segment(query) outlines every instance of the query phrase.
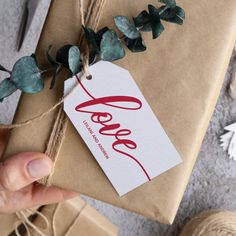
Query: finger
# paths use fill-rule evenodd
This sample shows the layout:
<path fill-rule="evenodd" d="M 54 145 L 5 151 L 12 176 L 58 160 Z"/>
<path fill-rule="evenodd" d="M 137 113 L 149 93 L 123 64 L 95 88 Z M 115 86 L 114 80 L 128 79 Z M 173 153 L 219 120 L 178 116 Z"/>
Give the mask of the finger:
<path fill-rule="evenodd" d="M 51 186 L 53 187 L 47 187 L 37 184 L 39 185 L 35 185 L 31 196 L 31 202 L 32 206 L 43 205 L 51 204 L 54 203 L 64 201 L 71 198 L 78 196 L 79 194 L 75 192 L 67 190 L 57 187 Z"/>
<path fill-rule="evenodd" d="M 5 161 L 4 163 L 0 163 L 0 191 L 16 191 L 30 184 L 35 181 L 44 177 L 45 176 L 49 175 L 52 169 L 52 160 L 42 153 L 31 152 L 29 153 L 24 153 L 18 154 Z"/>
<path fill-rule="evenodd" d="M 56 187 L 47 187 L 37 184 L 31 184 L 31 185 L 24 188 L 16 192 L 0 192 L 0 213 L 12 213 L 25 209 L 31 208 L 37 206 L 45 205 L 60 202 L 78 196 L 78 194 L 74 192 L 64 190 L 60 188 Z"/>

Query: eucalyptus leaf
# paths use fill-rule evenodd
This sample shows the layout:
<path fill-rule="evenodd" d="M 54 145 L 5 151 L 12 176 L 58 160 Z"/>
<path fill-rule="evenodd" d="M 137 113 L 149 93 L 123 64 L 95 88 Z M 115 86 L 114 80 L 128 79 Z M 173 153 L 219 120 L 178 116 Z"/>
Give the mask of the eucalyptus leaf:
<path fill-rule="evenodd" d="M 34 53 L 30 55 L 32 56 L 30 57 L 34 58 L 36 64 L 38 67 L 38 63 L 37 58 L 35 53 Z"/>
<path fill-rule="evenodd" d="M 168 8 L 164 10 L 164 6 L 160 8 L 160 11 L 162 11 L 161 15 L 160 13 L 160 18 L 163 20 L 173 23 L 175 23 L 181 25 L 182 25 L 185 18 L 185 13 L 183 9 L 181 7 L 177 6 L 173 8 Z"/>
<path fill-rule="evenodd" d="M 156 21 L 152 23 L 152 29 L 153 39 L 155 39 L 160 36 L 160 34 L 164 31 L 164 27 L 161 22 L 160 20 L 158 21 Z"/>
<path fill-rule="evenodd" d="M 96 38 L 98 43 L 100 44 L 103 34 L 109 30 L 109 28 L 107 27 L 103 27 L 103 28 L 99 30 L 96 34 Z"/>
<path fill-rule="evenodd" d="M 64 46 L 60 48 L 57 52 L 56 57 L 56 61 L 61 64 L 68 69 L 69 69 L 69 65 L 68 60 L 69 52 L 70 48 L 74 45 L 64 45 Z"/>
<path fill-rule="evenodd" d="M 103 35 L 101 42 L 100 48 L 101 52 L 100 56 L 102 60 L 108 61 L 112 61 L 120 59 L 124 57 L 125 56 L 125 52 L 122 46 L 122 44 L 116 32 L 112 30 L 107 30 Z"/>
<path fill-rule="evenodd" d="M 146 50 L 146 46 L 142 38 L 143 37 L 140 37 L 136 39 L 130 39 L 126 37 L 125 36 L 124 40 L 128 48 L 133 52 L 141 52 Z"/>
<path fill-rule="evenodd" d="M 158 9 L 154 6 L 150 4 L 148 6 L 148 10 L 151 18 L 154 20 L 154 19 L 157 20 L 155 19 L 159 20 L 160 18 L 159 14 L 160 10 L 159 9 L 161 8 Z"/>
<path fill-rule="evenodd" d="M 5 98 L 9 96 L 17 90 L 16 86 L 8 79 L 10 78 L 8 78 L 4 80 L 0 83 L 0 101 L 1 103 L 4 99 Z"/>
<path fill-rule="evenodd" d="M 51 65 L 54 66 L 58 65 L 59 64 L 55 61 L 57 60 L 54 60 L 52 56 L 50 54 L 51 48 L 52 50 L 52 45 L 50 45 L 47 50 L 46 52 L 46 56 Z"/>
<path fill-rule="evenodd" d="M 140 37 L 140 33 L 136 28 L 135 26 L 131 24 L 130 20 L 125 16 L 117 16 L 113 18 L 115 19 L 114 20 L 117 27 L 125 36 L 131 39 L 135 39 L 139 37 Z"/>
<path fill-rule="evenodd" d="M 151 24 L 150 21 L 151 23 L 151 18 L 147 11 L 145 10 L 143 10 L 138 16 L 134 18 L 134 22 L 136 27 L 141 31 L 143 31 L 148 32 L 152 30 Z"/>
<path fill-rule="evenodd" d="M 26 93 L 30 93 L 32 94 L 40 92 L 44 87 L 44 84 L 42 79 L 41 72 L 37 66 L 36 62 L 34 58 L 30 56 L 25 56 L 27 57 L 23 57 L 16 62 L 13 68 L 11 76 L 11 79 L 17 88 Z"/>
<path fill-rule="evenodd" d="M 90 28 L 87 28 L 83 27 L 85 34 L 85 36 L 89 44 L 89 64 L 93 64 L 95 63 L 97 59 L 97 55 L 100 54 L 100 45 L 102 38 L 103 34 L 110 29 L 107 27 L 105 27 L 101 29 L 96 33 Z"/>
<path fill-rule="evenodd" d="M 63 66 L 61 65 L 59 65 L 56 69 L 54 74 L 50 85 L 50 89 L 53 89 L 55 85 L 58 74 L 63 70 Z"/>
<path fill-rule="evenodd" d="M 92 49 L 95 53 L 99 53 L 100 49 L 99 44 L 97 41 L 96 33 L 92 30 L 93 29 L 83 27 L 85 34 L 85 36 L 87 40 L 92 47 Z"/>
<path fill-rule="evenodd" d="M 92 51 L 96 54 L 99 54 L 100 50 L 100 43 L 102 39 L 103 34 L 110 29 L 107 27 L 105 27 L 100 30 L 96 33 L 90 28 L 87 28 L 83 27 L 85 34 L 87 40 L 92 47 Z"/>
<path fill-rule="evenodd" d="M 174 0 L 159 0 L 159 2 L 163 3 L 171 7 L 175 7 L 176 5 L 176 1 Z"/>
<path fill-rule="evenodd" d="M 96 63 L 99 56 L 99 53 L 97 56 L 95 53 L 91 53 L 90 51 L 89 60 L 89 65 L 92 65 Z"/>
<path fill-rule="evenodd" d="M 72 46 L 69 51 L 68 62 L 70 71 L 71 71 L 73 75 L 75 75 L 79 72 L 81 71 L 82 63 L 81 65 L 80 55 L 80 51 L 78 47 L 76 46 Z"/>
<path fill-rule="evenodd" d="M 152 20 L 151 21 L 151 25 L 152 29 L 153 39 L 154 39 L 160 36 L 160 34 L 164 31 L 164 27 L 161 22 L 159 14 L 159 10 L 152 5 L 148 5 L 149 12 Z"/>

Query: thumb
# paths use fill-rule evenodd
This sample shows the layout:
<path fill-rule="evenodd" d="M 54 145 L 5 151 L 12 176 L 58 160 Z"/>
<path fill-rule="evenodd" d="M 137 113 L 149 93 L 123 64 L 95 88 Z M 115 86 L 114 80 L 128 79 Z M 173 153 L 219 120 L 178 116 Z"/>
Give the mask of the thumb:
<path fill-rule="evenodd" d="M 17 191 L 25 187 L 35 181 L 45 176 L 49 175 L 52 169 L 52 162 L 50 158 L 43 154 L 34 152 L 30 152 L 28 153 L 24 153 L 18 154 L 5 161 L 4 163 L 0 163 L 0 191 Z"/>

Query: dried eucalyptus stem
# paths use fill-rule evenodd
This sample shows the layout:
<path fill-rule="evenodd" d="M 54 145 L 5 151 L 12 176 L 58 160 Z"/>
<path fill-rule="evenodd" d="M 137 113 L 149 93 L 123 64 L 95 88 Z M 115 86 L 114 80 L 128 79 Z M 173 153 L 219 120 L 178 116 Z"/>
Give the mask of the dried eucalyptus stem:
<path fill-rule="evenodd" d="M 136 17 L 131 21 L 127 16 L 118 16 L 114 17 L 115 24 L 120 33 L 118 33 L 112 29 L 105 27 L 96 32 L 89 28 L 86 28 L 82 25 L 88 45 L 89 57 L 89 63 L 90 65 L 100 60 L 109 61 L 114 61 L 123 58 L 126 53 L 123 45 L 125 45 L 130 51 L 135 53 L 146 51 L 146 46 L 142 36 L 142 32 L 152 32 L 153 39 L 158 38 L 165 29 L 162 23 L 164 21 L 182 25 L 185 18 L 185 12 L 181 7 L 177 6 L 175 0 L 157 0 L 164 4 L 157 8 L 152 5 L 148 4 L 148 11 L 144 10 Z M 46 57 L 51 67 L 41 70 L 38 66 L 37 60 L 34 54 L 19 59 L 14 65 L 12 71 L 9 70 L 0 65 L 0 70 L 10 74 L 7 78 L 0 83 L 0 102 L 12 94 L 18 89 L 25 93 L 34 94 L 42 91 L 44 87 L 43 77 L 45 73 L 51 71 L 53 74 L 50 87 L 51 90 L 55 85 L 57 76 L 64 68 L 69 72 L 69 76 L 75 75 L 83 70 L 82 55 L 86 54 L 80 52 L 81 48 L 77 45 L 65 45 L 57 51 L 55 58 L 51 56 L 50 51 L 53 46 L 49 46 L 46 52 Z"/>

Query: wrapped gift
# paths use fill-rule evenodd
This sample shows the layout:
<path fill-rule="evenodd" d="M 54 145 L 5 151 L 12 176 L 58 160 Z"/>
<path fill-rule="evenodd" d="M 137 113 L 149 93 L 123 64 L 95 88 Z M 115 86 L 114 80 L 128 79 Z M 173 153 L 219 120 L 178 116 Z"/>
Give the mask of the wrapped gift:
<path fill-rule="evenodd" d="M 126 58 L 115 62 L 130 72 L 171 140 L 182 157 L 183 163 L 123 196 L 119 197 L 70 121 L 67 127 L 64 140 L 54 160 L 55 164 L 54 172 L 47 180 L 47 185 L 54 185 L 73 190 L 117 206 L 124 208 L 165 223 L 172 223 L 186 187 L 205 133 L 216 103 L 233 48 L 236 37 L 236 0 L 215 0 L 207 1 L 203 0 L 191 1 L 178 0 L 178 4 L 186 10 L 187 17 L 183 26 L 165 24 L 166 31 L 156 40 L 152 40 L 150 34 L 144 34 L 144 39 L 148 47 L 147 51 L 138 54 L 127 52 Z M 66 1 L 53 1 L 40 41 L 37 52 L 41 66 L 45 65 L 45 50 L 51 43 L 55 49 L 68 43 L 72 44 L 77 43 L 81 28 L 78 0 Z M 34 150 L 44 152 L 55 120 L 56 110 L 40 120 L 18 129 L 13 130 L 3 158 L 7 158 L 15 153 Z M 46 82 L 46 87 L 42 93 L 35 95 L 22 95 L 14 121 L 19 122 L 26 120 L 45 111 L 55 104 L 62 95 L 62 89 L 64 76 L 59 77 L 59 84 L 56 90 L 49 90 L 50 77 Z M 112 17 L 118 15 L 135 16 L 149 4 L 159 4 L 154 0 L 135 1 L 127 0 L 107 1 L 99 21 L 99 28 L 105 26 L 114 27 Z M 89 17 L 93 20 L 97 10 L 93 9 Z M 90 22 L 90 26 L 94 27 L 94 22 Z M 88 5 L 85 4 L 85 13 Z"/>
<path fill-rule="evenodd" d="M 32 214 L 29 213 L 35 212 L 34 217 L 32 221 L 33 227 L 27 223 L 26 224 L 30 233 L 33 235 L 37 234 L 36 230 L 44 235 L 51 236 L 49 235 L 66 236 L 109 236 L 116 236 L 118 232 L 117 227 L 110 222 L 102 215 L 97 211 L 80 198 L 74 198 L 74 199 L 67 201 L 61 203 L 48 205 L 40 208 L 40 213 L 42 214 L 37 213 L 35 209 L 31 211 L 23 211 L 28 217 Z M 24 222 L 18 218 L 16 214 L 7 214 L 3 215 L 0 215 L 0 236 L 7 236 L 11 234 L 15 229 L 15 227 L 20 225 Z M 21 234 L 26 230 L 22 230 Z"/>
<path fill-rule="evenodd" d="M 80 198 L 76 198 L 71 200 L 57 204 L 49 205 L 45 206 L 40 212 L 48 219 L 49 223 L 49 227 L 46 227 L 44 219 L 41 217 L 36 217 L 33 223 L 44 235 L 71 236 L 115 236 L 118 232 L 117 227 L 110 222 L 102 215 L 89 205 Z M 30 229 L 33 233 L 34 233 L 34 229 Z"/>

